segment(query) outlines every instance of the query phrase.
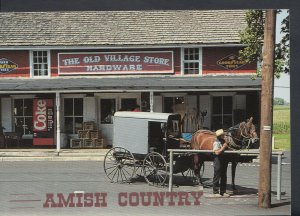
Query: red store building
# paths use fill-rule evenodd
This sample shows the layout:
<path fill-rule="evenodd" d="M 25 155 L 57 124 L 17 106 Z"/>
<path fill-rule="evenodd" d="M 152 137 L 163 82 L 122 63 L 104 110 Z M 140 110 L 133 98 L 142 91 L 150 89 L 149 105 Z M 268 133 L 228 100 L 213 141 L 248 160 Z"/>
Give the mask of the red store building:
<path fill-rule="evenodd" d="M 113 122 L 111 116 L 117 110 L 132 110 L 138 104 L 142 111 L 157 112 L 176 112 L 181 114 L 186 123 L 183 127 L 183 131 L 192 132 L 196 130 L 195 126 L 186 122 L 196 122 L 197 128 L 207 128 L 213 130 L 220 128 L 227 128 L 253 115 L 256 124 L 260 123 L 260 101 L 261 79 L 250 79 L 256 72 L 257 63 L 246 64 L 238 59 L 238 52 L 244 45 L 240 43 L 239 32 L 246 27 L 245 10 L 235 10 L 204 11 L 196 10 L 176 10 L 174 11 L 155 11 L 39 12 L 0 12 L 0 122 L 5 134 L 19 135 L 18 147 L 56 147 L 57 149 L 70 147 L 70 140 L 78 137 L 78 130 L 82 130 L 84 122 L 94 122 L 97 129 L 101 130 L 102 137 L 108 145 L 112 145 Z M 9 145 L 0 139 L 0 146 L 10 148 L 17 146 Z"/>

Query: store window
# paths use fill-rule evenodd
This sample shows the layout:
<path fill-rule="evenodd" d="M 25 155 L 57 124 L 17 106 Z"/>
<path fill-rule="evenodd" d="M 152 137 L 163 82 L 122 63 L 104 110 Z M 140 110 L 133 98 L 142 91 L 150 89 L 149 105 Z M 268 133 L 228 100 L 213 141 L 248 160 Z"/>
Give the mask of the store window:
<path fill-rule="evenodd" d="M 31 69 L 31 73 L 32 77 L 46 77 L 50 75 L 50 51 L 32 51 L 31 54 L 31 62 L 32 66 Z"/>
<path fill-rule="evenodd" d="M 213 103 L 212 122 L 212 129 L 214 130 L 221 129 L 219 128 L 227 129 L 233 125 L 233 97 L 231 96 L 214 96 L 213 99 Z"/>
<path fill-rule="evenodd" d="M 33 99 L 14 99 L 14 108 L 13 112 L 14 116 L 14 126 L 15 132 L 19 133 L 22 135 L 29 135 L 33 134 Z"/>
<path fill-rule="evenodd" d="M 76 134 L 79 132 L 77 131 L 82 129 L 83 119 L 83 98 L 64 98 L 64 124 L 65 132 L 69 134 Z"/>
<path fill-rule="evenodd" d="M 200 48 L 183 48 L 183 63 L 182 61 L 183 67 L 183 71 L 185 75 L 198 74 L 200 74 L 201 70 L 202 70 L 201 65 L 202 53 Z"/>
<path fill-rule="evenodd" d="M 182 106 L 184 106 L 184 97 L 164 97 L 164 112 L 167 113 L 176 113 L 182 111 Z"/>
<path fill-rule="evenodd" d="M 101 124 L 112 124 L 113 122 L 113 118 L 112 118 L 116 110 L 116 99 L 102 99 L 100 100 L 101 112 Z"/>
<path fill-rule="evenodd" d="M 136 108 L 138 109 L 140 107 L 137 102 L 137 98 L 121 98 L 121 110 L 126 111 L 132 111 Z"/>

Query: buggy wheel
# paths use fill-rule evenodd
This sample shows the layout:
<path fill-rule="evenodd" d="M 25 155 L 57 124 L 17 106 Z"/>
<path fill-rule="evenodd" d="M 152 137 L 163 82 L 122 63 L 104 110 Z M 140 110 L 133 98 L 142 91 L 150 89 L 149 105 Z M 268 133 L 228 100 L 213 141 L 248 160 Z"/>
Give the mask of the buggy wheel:
<path fill-rule="evenodd" d="M 163 186 L 167 178 L 167 164 L 165 159 L 161 154 L 154 152 L 147 154 L 143 162 L 143 166 L 144 176 L 145 179 L 149 185 L 159 186 Z"/>
<path fill-rule="evenodd" d="M 193 168 L 190 167 L 189 169 L 183 172 L 182 173 L 183 176 L 186 177 L 195 177 L 195 174 Z M 200 169 L 200 176 L 202 179 L 205 169 L 205 163 L 202 163 Z"/>
<path fill-rule="evenodd" d="M 193 169 L 189 168 L 190 169 L 185 170 L 187 171 L 181 172 L 182 176 L 188 179 L 192 178 L 196 178 L 195 175 L 195 174 Z"/>
<path fill-rule="evenodd" d="M 105 156 L 104 161 L 104 170 L 106 174 L 106 175 L 110 180 L 111 182 L 122 183 L 131 182 L 132 179 L 135 174 L 136 168 L 134 156 L 129 151 L 124 148 L 120 147 L 115 147 L 111 149 L 110 149 Z"/>
<path fill-rule="evenodd" d="M 196 176 L 193 168 L 191 166 L 190 168 L 183 172 L 181 172 L 182 176 L 188 180 L 190 180 L 194 183 L 192 184 L 199 184 L 199 182 Z M 204 173 L 205 167 L 205 163 L 203 163 L 202 165 L 201 163 L 200 172 L 200 178 L 202 178 Z"/>
<path fill-rule="evenodd" d="M 193 168 L 189 168 L 185 171 L 180 173 L 182 174 L 182 176 L 188 179 L 190 179 L 194 182 L 196 182 L 197 178 L 195 174 L 195 172 Z M 205 167 L 204 162 L 202 165 L 201 163 L 200 172 L 200 178 L 202 178 L 204 173 Z"/>

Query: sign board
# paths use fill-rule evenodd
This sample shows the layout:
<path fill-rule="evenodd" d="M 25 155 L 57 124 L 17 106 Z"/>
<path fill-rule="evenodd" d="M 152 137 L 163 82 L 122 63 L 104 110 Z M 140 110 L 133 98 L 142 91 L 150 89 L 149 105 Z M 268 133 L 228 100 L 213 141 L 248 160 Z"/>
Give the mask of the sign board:
<path fill-rule="evenodd" d="M 244 61 L 239 60 L 237 55 L 231 54 L 217 61 L 217 65 L 218 65 L 228 70 L 235 70 L 245 65 L 247 63 Z"/>
<path fill-rule="evenodd" d="M 54 145 L 54 112 L 53 99 L 34 99 L 33 102 L 33 145 Z"/>
<path fill-rule="evenodd" d="M 174 73 L 173 62 L 173 51 L 150 51 L 148 52 L 110 52 L 104 53 L 100 52 L 96 53 L 58 53 L 58 71 L 59 75 L 71 75 L 78 74 L 82 75 L 99 74 L 133 74 L 170 73 Z"/>
<path fill-rule="evenodd" d="M 18 65 L 15 63 L 5 58 L 1 58 L 0 61 L 0 74 L 2 74 L 9 73 L 9 72 L 18 68 Z"/>

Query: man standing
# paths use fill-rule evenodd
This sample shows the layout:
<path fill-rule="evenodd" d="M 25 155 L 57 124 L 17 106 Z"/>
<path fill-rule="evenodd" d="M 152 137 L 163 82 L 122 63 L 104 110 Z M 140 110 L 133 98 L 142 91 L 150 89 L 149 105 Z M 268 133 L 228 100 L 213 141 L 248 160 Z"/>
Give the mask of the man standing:
<path fill-rule="evenodd" d="M 225 135 L 223 129 L 220 129 L 216 131 L 216 135 L 217 137 L 213 145 L 214 159 L 214 167 L 213 188 L 213 192 L 216 198 L 217 197 L 230 197 L 230 195 L 226 193 L 227 177 L 227 173 L 228 161 L 226 158 L 224 153 L 223 153 L 228 146 L 224 138 Z"/>

